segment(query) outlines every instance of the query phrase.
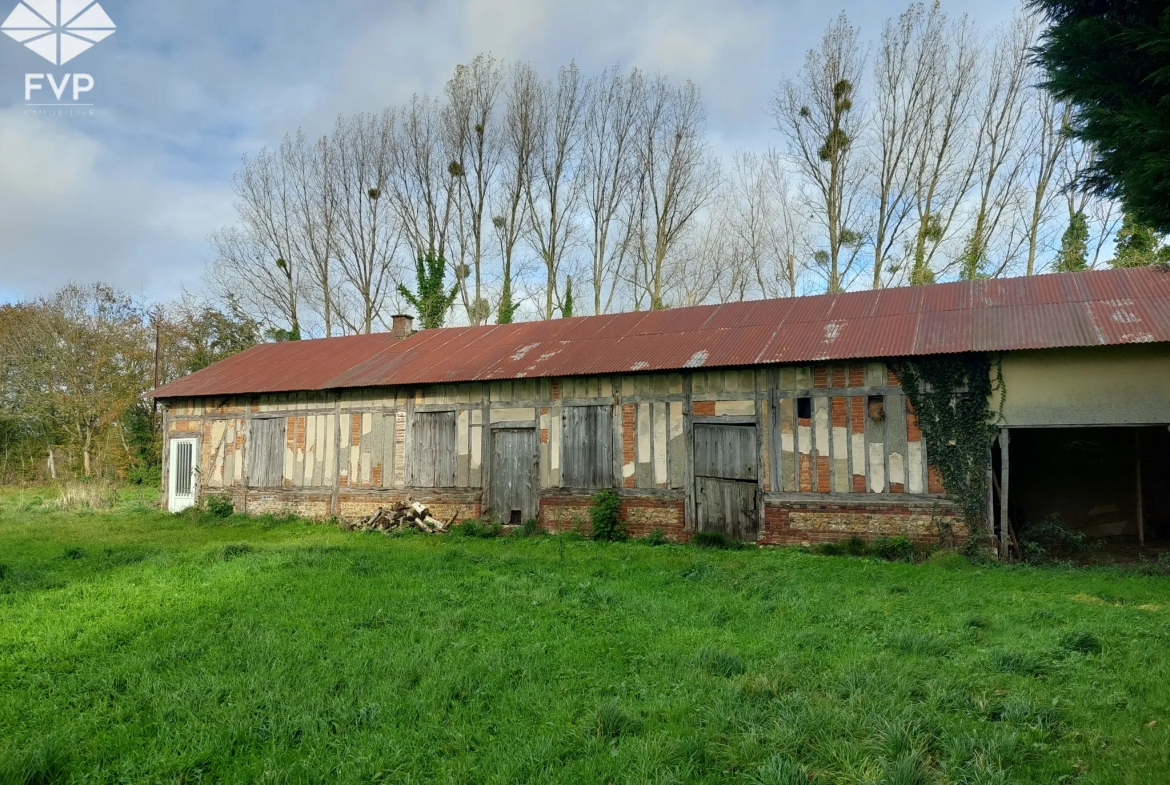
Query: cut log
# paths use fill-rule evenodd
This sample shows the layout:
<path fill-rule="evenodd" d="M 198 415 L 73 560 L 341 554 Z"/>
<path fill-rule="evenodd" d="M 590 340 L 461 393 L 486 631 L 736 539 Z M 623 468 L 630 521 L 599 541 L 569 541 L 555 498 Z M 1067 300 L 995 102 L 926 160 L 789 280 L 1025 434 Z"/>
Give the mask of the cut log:
<path fill-rule="evenodd" d="M 426 506 L 417 502 L 413 502 L 411 507 L 419 519 L 424 519 L 429 516 L 430 512 Z"/>

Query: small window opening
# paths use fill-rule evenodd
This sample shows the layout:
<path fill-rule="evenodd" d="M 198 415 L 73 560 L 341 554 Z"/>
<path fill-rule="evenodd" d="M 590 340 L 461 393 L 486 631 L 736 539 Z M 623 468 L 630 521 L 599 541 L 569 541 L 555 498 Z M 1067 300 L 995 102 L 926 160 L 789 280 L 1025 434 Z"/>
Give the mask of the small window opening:
<path fill-rule="evenodd" d="M 869 417 L 874 423 L 881 422 L 885 419 L 885 402 L 883 396 L 868 396 L 868 409 Z"/>
<path fill-rule="evenodd" d="M 518 526 L 522 524 L 522 511 L 517 509 L 510 510 L 509 525 L 514 526 Z"/>
<path fill-rule="evenodd" d="M 812 402 L 810 397 L 802 397 L 797 399 L 797 417 L 800 419 L 811 419 L 812 415 Z"/>

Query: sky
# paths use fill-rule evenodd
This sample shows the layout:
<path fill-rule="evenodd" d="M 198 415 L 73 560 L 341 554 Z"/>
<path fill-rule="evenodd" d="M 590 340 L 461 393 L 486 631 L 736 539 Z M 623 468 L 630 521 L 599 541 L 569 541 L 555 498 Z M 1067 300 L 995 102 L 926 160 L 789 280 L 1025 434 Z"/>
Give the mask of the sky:
<path fill-rule="evenodd" d="M 795 73 L 830 21 L 843 10 L 868 40 L 877 40 L 884 20 L 906 9 L 906 2 L 794 0 L 271 0 L 99 0 L 117 32 L 58 67 L 9 37 L 0 36 L 0 302 L 39 297 L 69 282 L 105 281 L 144 299 L 170 299 L 185 290 L 199 293 L 210 250 L 208 235 L 234 221 L 231 179 L 243 156 L 275 144 L 289 131 L 326 132 L 339 115 L 403 104 L 414 93 L 439 93 L 457 65 L 484 51 L 508 61 L 527 60 L 548 76 L 573 59 L 587 75 L 617 63 L 696 82 L 704 92 L 713 147 L 726 155 L 738 147 L 761 149 L 780 142 L 765 109 L 781 78 Z M 28 74 L 45 74 L 31 102 L 54 101 L 48 75 L 60 86 L 65 74 L 89 74 L 94 86 L 78 102 L 94 104 L 60 115 L 25 106 Z M 944 0 L 943 9 L 956 16 L 967 12 L 986 30 L 1006 21 L 1018 7 L 1014 0 Z M 29 0 L 83 9 L 91 0 Z M 19 0 L 0 0 L 0 23 L 14 10 Z"/>

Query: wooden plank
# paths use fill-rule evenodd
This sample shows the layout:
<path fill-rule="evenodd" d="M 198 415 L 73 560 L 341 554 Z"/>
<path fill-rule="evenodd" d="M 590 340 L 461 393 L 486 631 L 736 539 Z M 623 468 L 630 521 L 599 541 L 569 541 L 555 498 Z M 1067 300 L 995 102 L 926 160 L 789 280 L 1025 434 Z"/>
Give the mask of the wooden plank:
<path fill-rule="evenodd" d="M 489 502 L 491 514 L 504 524 L 520 523 L 537 515 L 538 436 L 536 428 L 500 428 L 492 432 L 490 459 L 491 471 L 491 484 Z"/>
<path fill-rule="evenodd" d="M 755 426 L 741 425 L 716 425 L 702 423 L 694 425 L 694 471 L 696 476 L 753 481 L 758 480 L 758 467 L 759 457 L 756 442 L 757 433 Z"/>
<path fill-rule="evenodd" d="M 758 540 L 758 520 L 759 496 L 757 483 L 708 477 L 696 477 L 696 524 L 699 531 L 717 531 L 732 539 L 750 541 Z"/>
<path fill-rule="evenodd" d="M 1142 479 L 1141 454 L 1141 429 L 1134 429 L 1135 451 L 1135 470 L 1136 516 L 1139 540 L 1139 546 L 1144 546 L 1144 537 L 1145 531 Z"/>
<path fill-rule="evenodd" d="M 454 487 L 456 479 L 457 451 L 457 436 L 456 415 L 454 411 L 440 412 L 415 412 L 412 428 L 412 444 L 413 448 L 412 465 L 413 487 L 425 488 L 432 487 Z"/>
<path fill-rule="evenodd" d="M 1010 447 L 1010 436 L 1008 428 L 1000 428 L 999 439 L 1001 451 L 1000 504 L 1000 557 L 1005 560 L 1010 559 L 1010 527 L 1009 504 L 1009 483 L 1010 467 L 1009 463 Z"/>
<path fill-rule="evenodd" d="M 562 487 L 587 489 L 613 487 L 613 477 L 612 406 L 566 406 L 562 417 L 564 428 L 562 443 Z"/>
<path fill-rule="evenodd" d="M 684 526 L 686 530 L 693 532 L 696 528 L 696 507 L 694 475 L 693 436 L 693 390 L 692 381 L 695 374 L 688 374 L 683 377 L 684 391 L 684 436 L 685 458 L 684 495 Z"/>

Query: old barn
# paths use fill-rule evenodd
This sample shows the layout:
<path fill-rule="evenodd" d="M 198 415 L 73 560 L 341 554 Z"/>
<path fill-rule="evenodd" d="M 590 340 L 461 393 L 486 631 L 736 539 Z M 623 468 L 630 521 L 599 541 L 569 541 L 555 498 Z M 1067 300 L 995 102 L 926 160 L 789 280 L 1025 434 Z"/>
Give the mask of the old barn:
<path fill-rule="evenodd" d="M 1145 268 L 968 282 L 503 325 L 412 331 L 409 317 L 396 317 L 390 333 L 261 345 L 153 391 L 165 411 L 164 490 L 168 508 L 178 511 L 207 494 L 230 494 L 238 510 L 353 518 L 410 495 L 445 517 L 491 517 L 510 525 L 535 517 L 552 531 L 586 525 L 590 495 L 602 488 L 618 489 L 632 534 L 658 529 L 676 540 L 705 529 L 769 545 L 900 534 L 922 542 L 967 535 L 893 366 L 899 359 L 981 352 L 990 356 L 1003 389 L 992 403 L 998 419 L 984 537 L 1006 518 L 1017 524 L 1059 514 L 1068 524 L 1095 536 L 1170 539 L 1170 274 Z"/>

